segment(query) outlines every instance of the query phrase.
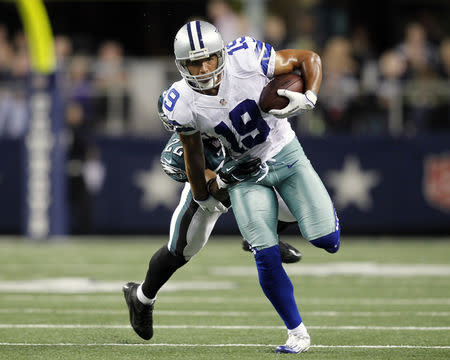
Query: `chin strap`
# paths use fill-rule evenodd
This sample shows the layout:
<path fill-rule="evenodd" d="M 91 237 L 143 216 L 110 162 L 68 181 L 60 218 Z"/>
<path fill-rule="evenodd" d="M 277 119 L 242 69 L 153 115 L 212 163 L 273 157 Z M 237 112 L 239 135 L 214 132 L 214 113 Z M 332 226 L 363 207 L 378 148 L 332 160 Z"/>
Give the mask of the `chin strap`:
<path fill-rule="evenodd" d="M 212 78 L 210 79 L 209 79 L 207 83 L 202 83 L 198 81 L 198 86 L 203 90 L 208 90 L 212 88 L 213 88 L 215 80 Z"/>

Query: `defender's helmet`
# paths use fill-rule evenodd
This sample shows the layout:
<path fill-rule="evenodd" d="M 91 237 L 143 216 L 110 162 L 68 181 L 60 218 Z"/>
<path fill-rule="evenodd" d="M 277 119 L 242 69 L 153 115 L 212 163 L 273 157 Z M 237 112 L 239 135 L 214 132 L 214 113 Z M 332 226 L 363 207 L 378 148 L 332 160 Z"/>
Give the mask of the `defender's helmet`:
<path fill-rule="evenodd" d="M 226 52 L 222 37 L 215 26 L 207 22 L 198 20 L 189 22 L 182 27 L 175 36 L 174 45 L 175 60 L 178 70 L 191 88 L 198 91 L 206 90 L 214 88 L 219 85 L 222 78 L 218 79 L 223 72 L 225 64 L 225 60 Z M 218 59 L 218 67 L 212 72 L 195 76 L 190 74 L 186 64 L 189 60 L 193 61 L 207 58 L 213 55 L 217 55 Z"/>
<path fill-rule="evenodd" d="M 163 110 L 163 105 L 164 99 L 169 89 L 165 89 L 160 95 L 158 101 L 158 113 L 159 117 L 163 124 L 164 128 L 168 131 L 172 132 L 175 130 L 174 125 L 171 124 L 169 120 L 165 114 Z"/>

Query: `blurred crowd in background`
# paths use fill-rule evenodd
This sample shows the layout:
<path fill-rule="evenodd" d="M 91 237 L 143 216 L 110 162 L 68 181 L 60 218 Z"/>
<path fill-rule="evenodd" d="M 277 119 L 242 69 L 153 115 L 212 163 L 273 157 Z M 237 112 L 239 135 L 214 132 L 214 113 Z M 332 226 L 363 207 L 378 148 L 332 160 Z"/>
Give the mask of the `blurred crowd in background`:
<path fill-rule="evenodd" d="M 363 135 L 394 134 L 412 135 L 450 130 L 450 94 L 449 85 L 450 63 L 450 36 L 413 19 L 405 25 L 403 39 L 394 47 L 377 52 L 370 41 L 368 30 L 361 25 L 351 29 L 348 34 L 338 34 L 322 39 L 318 29 L 319 17 L 306 7 L 296 24 L 296 32 L 288 31 L 288 25 L 282 16 L 267 12 L 261 36 L 276 49 L 291 48 L 311 49 L 322 56 L 324 75 L 317 110 L 301 119 L 293 119 L 292 124 L 301 135 L 351 134 Z M 65 114 L 67 127 L 77 134 L 133 134 L 146 135 L 139 129 L 134 129 L 130 106 L 134 100 L 129 78 L 129 59 L 122 43 L 107 39 L 92 53 L 74 51 L 72 39 L 68 36 L 56 34 L 55 47 L 61 84 L 66 106 Z M 26 83 L 30 69 L 26 38 L 22 32 L 10 33 L 5 25 L 0 24 L 0 136 L 18 138 L 26 132 L 28 119 L 25 99 Z M 227 42 L 243 35 L 252 33 L 249 20 L 244 13 L 237 12 L 226 0 L 210 0 L 207 4 L 206 19 L 216 25 Z M 148 114 L 148 121 L 155 122 L 154 126 L 160 127 L 154 113 Z M 167 78 L 165 86 L 176 79 Z M 152 86 L 152 81 L 147 81 L 148 86 Z M 154 132 L 151 125 L 148 132 Z"/>

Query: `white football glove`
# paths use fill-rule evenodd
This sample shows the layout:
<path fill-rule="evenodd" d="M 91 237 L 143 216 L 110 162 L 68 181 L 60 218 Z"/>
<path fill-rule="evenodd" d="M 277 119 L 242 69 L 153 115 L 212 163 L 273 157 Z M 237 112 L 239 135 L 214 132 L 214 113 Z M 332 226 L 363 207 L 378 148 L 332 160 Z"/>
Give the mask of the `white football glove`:
<path fill-rule="evenodd" d="M 290 117 L 294 115 L 303 113 L 314 108 L 317 100 L 317 96 L 315 95 L 313 91 L 309 90 L 304 94 L 284 89 L 278 89 L 277 92 L 278 95 L 287 97 L 290 101 L 288 105 L 284 108 L 279 110 L 277 109 L 273 109 L 268 112 L 278 118 L 286 118 Z"/>
<path fill-rule="evenodd" d="M 198 200 L 194 199 L 194 200 L 204 211 L 209 212 L 213 212 L 226 213 L 229 209 L 219 201 L 212 196 L 210 194 L 206 200 Z"/>

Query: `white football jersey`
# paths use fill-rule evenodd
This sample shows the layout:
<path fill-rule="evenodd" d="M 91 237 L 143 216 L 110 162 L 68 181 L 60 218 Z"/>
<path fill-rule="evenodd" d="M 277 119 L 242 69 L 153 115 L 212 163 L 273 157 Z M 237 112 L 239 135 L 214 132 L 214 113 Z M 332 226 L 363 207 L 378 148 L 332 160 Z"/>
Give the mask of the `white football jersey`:
<path fill-rule="evenodd" d="M 183 134 L 191 134 L 199 131 L 208 135 L 219 138 L 234 159 L 247 155 L 260 158 L 264 162 L 276 155 L 288 143 L 296 136 L 287 119 L 279 119 L 260 110 L 258 103 L 261 91 L 273 76 L 275 64 L 275 50 L 269 45 L 249 37 L 241 37 L 227 45 L 226 64 L 217 96 L 205 95 L 195 91 L 188 86 L 184 79 L 174 83 L 168 91 L 164 101 L 163 111 L 175 127 L 177 132 Z"/>

